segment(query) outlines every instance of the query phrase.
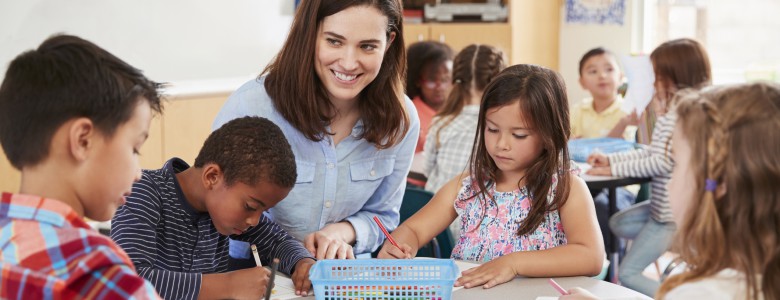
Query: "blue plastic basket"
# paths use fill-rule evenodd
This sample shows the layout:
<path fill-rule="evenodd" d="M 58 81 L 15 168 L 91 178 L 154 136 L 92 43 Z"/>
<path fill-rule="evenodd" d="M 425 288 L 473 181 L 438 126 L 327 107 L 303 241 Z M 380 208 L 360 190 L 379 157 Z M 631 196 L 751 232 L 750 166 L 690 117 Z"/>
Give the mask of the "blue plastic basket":
<path fill-rule="evenodd" d="M 314 293 L 317 300 L 393 299 L 400 300 L 426 299 L 431 300 L 450 300 L 454 282 L 459 272 L 453 260 L 447 259 L 356 259 L 354 260 L 320 260 L 310 269 L 310 278 L 314 288 Z"/>
<path fill-rule="evenodd" d="M 619 152 L 631 150 L 637 147 L 635 143 L 621 139 L 615 138 L 591 138 L 589 139 L 576 139 L 568 141 L 568 147 L 571 159 L 572 159 L 578 162 L 586 162 L 587 158 L 593 151 L 597 150 L 605 154 L 609 154 Z"/>

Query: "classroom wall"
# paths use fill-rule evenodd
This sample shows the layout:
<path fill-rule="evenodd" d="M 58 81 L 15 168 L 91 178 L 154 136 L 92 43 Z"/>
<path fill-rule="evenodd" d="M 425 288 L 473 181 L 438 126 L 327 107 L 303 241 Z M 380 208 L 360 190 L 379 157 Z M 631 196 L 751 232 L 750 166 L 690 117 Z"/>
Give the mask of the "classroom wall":
<path fill-rule="evenodd" d="M 571 24 L 566 22 L 566 8 L 563 4 L 560 10 L 561 18 L 560 28 L 559 71 L 565 80 L 567 87 L 569 102 L 574 104 L 591 95 L 581 87 L 578 81 L 579 77 L 579 61 L 583 54 L 593 48 L 601 46 L 609 49 L 619 56 L 639 52 L 643 45 L 641 30 L 643 24 L 642 13 L 645 1 L 639 0 L 627 0 L 623 25 L 605 24 Z"/>
<path fill-rule="evenodd" d="M 234 77 L 246 77 L 258 73 L 281 47 L 292 20 L 294 0 L 237 0 L 223 1 L 201 0 L 135 0 L 131 1 L 79 0 L 62 1 L 58 0 L 0 0 L 0 62 L 3 78 L 8 62 L 21 52 L 35 47 L 53 33 L 62 32 L 78 35 L 96 43 L 133 65 L 145 71 L 146 75 L 156 81 L 175 82 L 179 81 Z"/>

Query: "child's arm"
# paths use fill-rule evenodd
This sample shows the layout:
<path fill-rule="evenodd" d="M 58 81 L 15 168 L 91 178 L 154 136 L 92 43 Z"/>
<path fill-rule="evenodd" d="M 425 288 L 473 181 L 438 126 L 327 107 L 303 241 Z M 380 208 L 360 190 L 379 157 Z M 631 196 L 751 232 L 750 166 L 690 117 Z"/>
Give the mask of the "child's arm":
<path fill-rule="evenodd" d="M 304 248 L 303 245 L 283 230 L 264 213 L 260 217 L 258 225 L 251 227 L 246 233 L 232 238 L 256 245 L 262 261 L 267 265 L 275 258 L 280 259 L 279 270 L 287 274 L 291 274 L 297 291 L 301 293 L 308 292 L 311 288 L 311 284 L 308 280 L 308 276 L 300 276 L 303 274 L 308 275 L 309 270 L 314 263 L 314 258 L 309 251 Z"/>
<path fill-rule="evenodd" d="M 459 175 L 442 187 L 426 205 L 408 219 L 392 232 L 392 236 L 405 251 L 414 256 L 421 245 L 428 243 L 434 237 L 446 229 L 457 216 L 453 203 L 457 196 L 463 175 Z M 400 251 L 393 245 L 386 241 L 377 257 L 382 258 L 404 258 L 399 255 Z"/>
<path fill-rule="evenodd" d="M 625 154 L 617 153 L 609 156 L 610 163 L 610 174 L 617 176 L 642 177 L 653 177 L 661 175 L 669 175 L 673 167 L 673 163 L 670 155 L 671 145 L 671 137 L 674 129 L 676 117 L 671 113 L 663 117 L 659 118 L 654 129 L 653 134 L 652 143 L 649 150 L 642 149 L 641 155 L 632 155 L 635 153 L 629 153 Z"/>
<path fill-rule="evenodd" d="M 463 276 L 456 281 L 456 286 L 463 286 L 467 288 L 484 285 L 485 289 L 510 280 L 516 276 L 541 277 L 568 276 L 593 276 L 600 272 L 603 264 L 605 252 L 600 230 L 596 219 L 594 204 L 586 185 L 582 179 L 576 176 L 571 176 L 569 199 L 559 211 L 563 227 L 568 244 L 545 250 L 516 252 L 497 258 L 478 267 L 463 272 Z"/>
<path fill-rule="evenodd" d="M 639 118 L 635 110 L 632 113 L 620 119 L 617 123 L 608 134 L 607 137 L 618 138 L 622 139 L 626 137 L 626 128 L 631 125 L 635 126 L 638 125 Z"/>

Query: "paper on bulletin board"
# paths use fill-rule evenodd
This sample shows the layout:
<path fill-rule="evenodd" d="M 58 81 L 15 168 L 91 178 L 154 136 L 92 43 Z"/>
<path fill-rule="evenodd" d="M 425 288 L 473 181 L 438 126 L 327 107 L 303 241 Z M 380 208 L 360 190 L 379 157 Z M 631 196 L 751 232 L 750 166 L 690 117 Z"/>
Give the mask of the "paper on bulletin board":
<path fill-rule="evenodd" d="M 636 111 L 637 115 L 641 115 L 652 99 L 654 94 L 654 82 L 655 80 L 653 68 L 649 56 L 645 55 L 640 55 L 636 56 L 622 56 L 623 65 L 628 82 L 628 88 L 624 100 L 622 110 L 628 113 Z"/>

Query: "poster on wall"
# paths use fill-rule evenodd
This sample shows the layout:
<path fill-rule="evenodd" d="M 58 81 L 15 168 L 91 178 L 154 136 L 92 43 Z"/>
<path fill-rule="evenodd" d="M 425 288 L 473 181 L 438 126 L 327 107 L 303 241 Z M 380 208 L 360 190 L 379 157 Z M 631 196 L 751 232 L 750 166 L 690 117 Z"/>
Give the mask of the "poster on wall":
<path fill-rule="evenodd" d="M 603 25 L 608 24 L 623 25 L 625 13 L 625 0 L 566 0 L 566 22 L 573 24 L 594 24 Z"/>

